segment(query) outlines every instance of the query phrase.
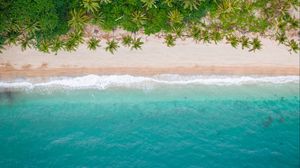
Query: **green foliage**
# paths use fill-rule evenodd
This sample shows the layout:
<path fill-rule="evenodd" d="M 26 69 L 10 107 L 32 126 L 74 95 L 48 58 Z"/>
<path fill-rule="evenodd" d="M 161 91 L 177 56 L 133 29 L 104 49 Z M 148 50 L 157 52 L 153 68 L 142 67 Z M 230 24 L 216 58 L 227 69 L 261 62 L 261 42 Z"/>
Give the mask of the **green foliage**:
<path fill-rule="evenodd" d="M 136 49 L 134 50 L 141 49 L 141 46 L 145 43 L 141 41 L 141 38 L 134 38 L 132 41 L 132 43 L 131 50 Z"/>
<path fill-rule="evenodd" d="M 108 40 L 106 44 L 108 45 L 105 47 L 105 50 L 111 53 L 112 54 L 114 54 L 115 50 L 116 52 L 119 47 L 118 42 L 114 40 L 110 40 L 109 42 Z"/>
<path fill-rule="evenodd" d="M 299 10 L 300 4 L 298 0 L 260 0 L 256 1 L 248 0 L 70 0 L 66 1 L 60 0 L 0 0 L 0 45 L 2 50 L 4 45 L 20 45 L 23 50 L 27 48 L 36 48 L 44 53 L 53 52 L 57 53 L 60 50 L 75 51 L 80 44 L 84 42 L 83 36 L 89 33 L 85 32 L 87 26 L 92 24 L 101 30 L 112 32 L 119 28 L 135 34 L 142 32 L 146 35 L 166 33 L 165 42 L 169 47 L 174 46 L 176 38 L 191 38 L 198 42 L 208 43 L 212 42 L 217 43 L 223 40 L 227 43 L 236 48 L 240 44 L 242 49 L 246 48 L 250 51 L 255 51 L 261 49 L 262 45 L 259 37 L 274 39 L 280 44 L 284 45 L 290 48 L 289 52 L 299 52 L 299 44 L 295 36 L 290 35 L 299 33 L 299 20 L 293 15 L 293 11 Z M 140 38 L 133 38 L 129 36 L 124 36 L 107 42 L 106 51 L 114 53 L 119 46 L 117 39 L 121 39 L 123 45 L 132 49 L 140 49 L 143 43 Z M 93 38 L 86 42 L 92 50 L 98 47 L 98 42 Z M 258 37 L 251 40 L 248 38 L 253 36 Z"/>
<path fill-rule="evenodd" d="M 88 49 L 92 50 L 96 50 L 98 46 L 99 47 L 100 46 L 99 43 L 101 41 L 95 38 L 91 38 L 88 42 Z"/>

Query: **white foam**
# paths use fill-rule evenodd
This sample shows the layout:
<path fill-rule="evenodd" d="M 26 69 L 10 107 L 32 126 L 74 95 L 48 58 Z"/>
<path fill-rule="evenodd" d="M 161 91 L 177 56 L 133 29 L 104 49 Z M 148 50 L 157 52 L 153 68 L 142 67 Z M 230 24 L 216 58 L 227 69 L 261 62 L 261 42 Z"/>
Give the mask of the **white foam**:
<path fill-rule="evenodd" d="M 258 84 L 278 84 L 295 83 L 299 83 L 299 76 L 206 76 L 202 75 L 192 76 L 177 75 L 171 74 L 166 74 L 149 77 L 138 76 L 122 75 L 106 75 L 102 76 L 94 75 L 90 75 L 79 77 L 51 78 L 46 81 L 41 82 L 37 82 L 32 80 L 14 81 L 0 81 L 0 88 L 23 88 L 28 89 L 41 88 L 58 87 L 62 88 L 79 89 L 93 88 L 100 89 L 105 89 L 111 87 L 133 87 L 144 88 L 151 87 L 159 85 L 222 85 L 220 86 L 229 85 L 235 85 Z"/>

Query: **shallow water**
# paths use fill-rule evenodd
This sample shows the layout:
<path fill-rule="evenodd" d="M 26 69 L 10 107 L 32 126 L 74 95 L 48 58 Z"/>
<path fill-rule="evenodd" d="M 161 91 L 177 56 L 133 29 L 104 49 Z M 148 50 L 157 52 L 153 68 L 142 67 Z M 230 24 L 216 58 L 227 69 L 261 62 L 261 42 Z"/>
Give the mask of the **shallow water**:
<path fill-rule="evenodd" d="M 159 85 L 150 84 L 131 87 L 132 83 L 124 85 L 105 88 L 93 87 L 86 87 L 79 89 L 68 89 L 64 87 L 32 87 L 25 89 L 7 90 L 9 85 L 4 86 L 6 91 L 0 94 L 0 167 L 147 167 L 151 168 L 156 167 L 242 167 L 269 168 L 299 167 L 299 82 L 251 82 L 247 84 L 233 83 L 227 85 L 197 83 L 174 85 L 167 83 Z"/>

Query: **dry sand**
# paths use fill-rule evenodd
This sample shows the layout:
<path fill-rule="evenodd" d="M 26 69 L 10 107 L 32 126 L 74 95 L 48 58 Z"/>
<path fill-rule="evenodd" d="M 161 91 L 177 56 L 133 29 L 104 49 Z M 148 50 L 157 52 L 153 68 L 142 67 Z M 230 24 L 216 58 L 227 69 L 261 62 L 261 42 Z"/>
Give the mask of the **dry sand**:
<path fill-rule="evenodd" d="M 7 47 L 5 51 L 0 55 L 0 78 L 9 78 L 33 76 L 75 76 L 87 74 L 121 74 L 144 75 L 149 75 L 166 73 L 185 74 L 232 74 L 247 75 L 251 74 L 264 75 L 299 75 L 299 55 L 294 53 L 289 53 L 287 48 L 279 45 L 275 42 L 270 40 L 263 40 L 263 47 L 262 51 L 250 52 L 246 50 L 232 48 L 229 44 L 222 43 L 217 45 L 213 44 L 208 44 L 196 43 L 189 39 L 182 41 L 178 41 L 176 47 L 168 48 L 163 42 L 163 40 L 154 37 L 142 38 L 145 41 L 142 50 L 134 51 L 124 47 L 119 48 L 117 52 L 113 55 L 104 50 L 105 42 L 103 41 L 100 48 L 95 51 L 89 51 L 85 45 L 81 45 L 77 51 L 71 53 L 63 51 L 56 54 L 45 54 L 32 49 L 21 51 L 20 47 Z"/>

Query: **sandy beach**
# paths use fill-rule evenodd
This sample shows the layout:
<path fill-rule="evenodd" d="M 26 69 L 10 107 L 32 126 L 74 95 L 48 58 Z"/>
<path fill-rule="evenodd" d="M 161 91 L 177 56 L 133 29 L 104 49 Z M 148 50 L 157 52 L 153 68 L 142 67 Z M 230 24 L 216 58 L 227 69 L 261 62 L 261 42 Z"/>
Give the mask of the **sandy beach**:
<path fill-rule="evenodd" d="M 114 55 L 104 51 L 105 41 L 101 41 L 101 47 L 94 51 L 88 50 L 86 45 L 81 45 L 76 52 L 69 53 L 64 51 L 54 54 L 47 54 L 31 49 L 23 51 L 17 46 L 7 47 L 0 56 L 0 79 L 8 78 L 31 77 L 64 76 L 77 76 L 89 74 L 119 74 L 142 75 L 167 74 L 194 74 L 243 75 L 299 75 L 299 55 L 295 53 L 289 53 L 287 48 L 279 45 L 275 42 L 270 40 L 263 40 L 263 49 L 255 52 L 249 52 L 246 50 L 232 48 L 229 44 L 222 43 L 218 44 L 208 44 L 196 43 L 190 39 L 178 41 L 175 47 L 170 48 L 163 44 L 163 40 L 155 37 L 143 37 L 144 43 L 142 50 L 133 51 L 122 46 L 118 50 Z"/>

